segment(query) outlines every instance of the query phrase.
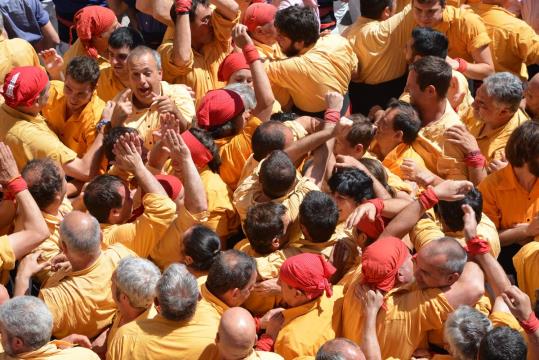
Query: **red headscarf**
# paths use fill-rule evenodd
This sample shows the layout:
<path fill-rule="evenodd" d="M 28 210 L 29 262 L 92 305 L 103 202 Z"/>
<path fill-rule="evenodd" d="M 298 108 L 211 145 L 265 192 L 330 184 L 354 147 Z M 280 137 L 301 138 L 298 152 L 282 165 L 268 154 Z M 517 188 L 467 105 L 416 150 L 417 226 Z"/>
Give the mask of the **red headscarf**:
<path fill-rule="evenodd" d="M 185 143 L 188 148 L 189 148 L 193 161 L 198 168 L 202 168 L 213 159 L 213 156 L 209 149 L 204 146 L 189 130 L 182 132 L 181 136 Z"/>
<path fill-rule="evenodd" d="M 6 75 L 3 86 L 3 97 L 4 95 L 6 105 L 14 108 L 21 106 L 31 106 L 45 88 L 49 81 L 48 76 L 42 68 L 33 66 L 25 66 L 23 67 L 15 67 Z"/>
<path fill-rule="evenodd" d="M 243 101 L 240 95 L 232 90 L 225 89 L 211 90 L 203 97 L 197 112 L 197 121 L 199 126 L 206 129 L 221 125 L 229 121 L 238 115 L 242 113 L 245 109 Z"/>
<path fill-rule="evenodd" d="M 98 58 L 98 50 L 91 45 L 91 39 L 100 35 L 108 30 L 117 20 L 115 13 L 108 8 L 97 6 L 86 6 L 77 12 L 74 17 L 74 25 L 77 31 L 77 35 L 84 47 L 88 56 L 94 58 Z"/>
<path fill-rule="evenodd" d="M 336 271 L 332 264 L 327 261 L 323 255 L 317 254 L 305 253 L 287 258 L 281 267 L 279 275 L 280 280 L 292 287 L 303 291 L 310 300 L 319 297 L 325 292 L 328 297 L 332 297 L 332 288 L 329 279 Z"/>
<path fill-rule="evenodd" d="M 246 10 L 243 20 L 243 24 L 247 26 L 249 32 L 254 32 L 257 26 L 263 26 L 269 23 L 274 21 L 277 10 L 277 8 L 273 5 L 265 3 L 254 3 L 249 6 Z"/>
<path fill-rule="evenodd" d="M 239 70 L 246 69 L 250 69 L 249 65 L 248 65 L 243 53 L 234 52 L 230 54 L 224 59 L 219 68 L 218 73 L 218 80 L 224 82 L 228 82 L 232 74 Z"/>
<path fill-rule="evenodd" d="M 410 256 L 409 250 L 405 245 L 402 240 L 394 237 L 386 237 L 377 240 L 366 248 L 362 255 L 362 283 L 367 284 L 380 290 L 387 292 L 394 288 L 397 272 L 406 259 Z"/>

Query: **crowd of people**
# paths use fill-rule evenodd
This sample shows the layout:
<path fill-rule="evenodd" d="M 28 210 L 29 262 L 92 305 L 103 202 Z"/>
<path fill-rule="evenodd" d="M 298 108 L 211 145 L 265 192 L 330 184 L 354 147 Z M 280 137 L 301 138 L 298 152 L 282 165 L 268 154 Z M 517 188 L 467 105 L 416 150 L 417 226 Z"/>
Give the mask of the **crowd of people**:
<path fill-rule="evenodd" d="M 329 2 L 325 0 L 198 0 L 74 1 L 0 0 L 0 359 L 47 359 L 356 360 L 401 359 L 510 360 L 539 359 L 539 73 L 539 5 L 525 0 L 358 0 Z"/>

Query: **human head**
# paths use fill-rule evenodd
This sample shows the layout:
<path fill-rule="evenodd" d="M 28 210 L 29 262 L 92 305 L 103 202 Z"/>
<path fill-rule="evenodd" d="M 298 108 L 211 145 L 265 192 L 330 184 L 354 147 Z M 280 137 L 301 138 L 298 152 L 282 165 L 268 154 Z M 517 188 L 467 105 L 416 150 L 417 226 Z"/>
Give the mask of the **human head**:
<path fill-rule="evenodd" d="M 252 351 L 257 339 L 255 322 L 252 316 L 246 309 L 239 307 L 233 307 L 226 310 L 223 314 L 221 318 L 216 338 L 216 343 L 222 360 L 228 360 L 245 359 Z"/>
<path fill-rule="evenodd" d="M 311 8 L 294 5 L 278 11 L 275 16 L 274 24 L 277 30 L 277 41 L 283 52 L 289 57 L 297 55 L 304 49 L 316 43 L 319 37 L 319 23 L 314 12 Z"/>
<path fill-rule="evenodd" d="M 299 220 L 302 231 L 306 239 L 318 243 L 329 241 L 334 232 L 339 219 L 339 212 L 336 204 L 332 197 L 325 193 L 320 191 L 311 191 L 306 195 L 301 203 L 299 211 Z"/>
<path fill-rule="evenodd" d="M 51 312 L 42 300 L 33 296 L 19 296 L 5 302 L 0 308 L 0 323 L 1 341 L 5 352 L 12 357 L 16 357 L 20 354 L 37 350 L 48 343 L 52 334 L 53 320 Z"/>
<path fill-rule="evenodd" d="M 37 115 L 47 103 L 49 96 L 49 90 L 50 86 L 48 77 L 46 73 L 41 67 L 30 66 L 14 67 L 5 77 L 3 87 L 3 95 L 6 105 L 28 114 Z"/>
<path fill-rule="evenodd" d="M 364 172 L 356 168 L 343 168 L 334 172 L 328 181 L 328 185 L 332 195 L 338 208 L 339 216 L 339 222 L 345 221 L 360 203 L 366 200 L 375 198 L 372 179 Z"/>
<path fill-rule="evenodd" d="M 425 27 L 417 27 L 412 30 L 412 36 L 407 43 L 406 48 L 406 59 L 408 63 L 412 63 L 419 58 L 425 56 L 436 56 L 444 59 L 447 57 L 448 49 L 448 39 L 444 34 L 431 28 Z"/>
<path fill-rule="evenodd" d="M 244 225 L 245 234 L 252 248 L 259 254 L 264 255 L 268 255 L 282 247 L 285 243 L 286 235 L 290 219 L 285 206 L 281 204 L 272 202 L 266 202 L 253 205 L 249 207 Z"/>
<path fill-rule="evenodd" d="M 457 281 L 462 273 L 467 260 L 467 256 L 466 252 L 459 242 L 453 238 L 447 237 L 443 237 L 432 241 L 422 247 L 416 254 L 414 258 L 414 276 L 418 285 L 423 289 L 428 288 L 445 287 L 450 286 Z"/>
<path fill-rule="evenodd" d="M 263 193 L 271 199 L 277 199 L 287 194 L 295 183 L 296 179 L 296 168 L 285 152 L 280 150 L 273 150 L 260 165 L 259 178 Z"/>
<path fill-rule="evenodd" d="M 173 263 L 163 273 L 156 286 L 156 305 L 160 314 L 168 320 L 180 322 L 190 320 L 195 313 L 199 297 L 199 290 L 197 282 L 195 278 L 187 269 L 183 264 Z"/>
<path fill-rule="evenodd" d="M 396 193 L 395 189 L 388 184 L 388 175 L 385 169 L 383 164 L 378 160 L 373 158 L 364 157 L 359 159 L 359 162 L 363 164 L 370 173 L 386 190 L 392 197 L 396 197 Z"/>
<path fill-rule="evenodd" d="M 521 80 L 516 76 L 508 72 L 499 72 L 485 78 L 482 84 L 477 91 L 473 106 L 475 117 L 484 122 L 496 128 L 505 124 L 510 120 L 519 108 L 523 95 L 523 85 Z"/>
<path fill-rule="evenodd" d="M 274 21 L 277 9 L 274 5 L 265 3 L 252 3 L 245 11 L 243 19 L 243 24 L 247 26 L 249 33 L 253 39 L 258 41 L 267 45 L 273 45 L 276 41 L 276 30 L 274 25 Z"/>
<path fill-rule="evenodd" d="M 335 139 L 334 152 L 335 155 L 348 155 L 353 157 L 359 159 L 365 154 L 375 136 L 376 129 L 370 120 L 361 114 L 354 114 L 348 117 L 353 123 L 349 131 L 345 133 L 342 132 L 338 134 Z"/>
<path fill-rule="evenodd" d="M 239 306 L 248 298 L 256 282 L 257 275 L 256 264 L 253 258 L 242 252 L 235 250 L 228 250 L 221 253 L 214 261 L 209 271 L 206 283 L 207 289 L 215 296 L 225 303 L 230 307 Z"/>
<path fill-rule="evenodd" d="M 415 141 L 422 125 L 418 115 L 413 106 L 406 102 L 393 99 L 388 105 L 383 116 L 378 119 L 375 124 L 377 128 L 375 138 L 385 156 L 398 145 L 402 143 L 410 145 Z"/>
<path fill-rule="evenodd" d="M 443 19 L 442 15 L 445 7 L 445 0 L 412 0 L 412 12 L 415 20 L 417 24 L 421 27 L 426 27 L 435 28 Z"/>
<path fill-rule="evenodd" d="M 484 336 L 479 345 L 478 360 L 525 360 L 527 357 L 527 346 L 522 336 L 518 331 L 506 326 L 500 326 L 492 329 Z"/>
<path fill-rule="evenodd" d="M 505 149 L 506 158 L 513 167 L 522 167 L 526 165 L 528 169 L 534 176 L 539 177 L 539 123 L 535 121 L 527 121 L 515 129 L 510 136 Z"/>
<path fill-rule="evenodd" d="M 60 236 L 60 247 L 62 251 L 73 265 L 73 262 L 79 259 L 95 258 L 100 254 L 101 242 L 101 230 L 99 224 L 95 218 L 89 214 L 78 211 L 73 211 L 66 215 L 60 224 L 59 234 Z"/>
<path fill-rule="evenodd" d="M 112 68 L 113 73 L 120 79 L 126 83 L 127 83 L 129 76 L 127 65 L 127 59 L 131 50 L 145 43 L 140 33 L 132 27 L 119 27 L 110 35 L 108 42 L 108 58 Z"/>
<path fill-rule="evenodd" d="M 468 192 L 462 200 L 452 201 L 448 201 L 440 200 L 435 209 L 439 215 L 444 228 L 452 232 L 462 231 L 464 227 L 464 221 L 463 219 L 464 213 L 462 209 L 462 205 L 469 205 L 474 210 L 477 223 L 480 223 L 482 215 L 483 206 L 482 193 L 476 188 L 474 188 Z"/>
<path fill-rule="evenodd" d="M 525 92 L 526 106 L 526 110 L 531 117 L 535 118 L 539 118 L 539 73 L 531 78 L 528 83 Z"/>
<path fill-rule="evenodd" d="M 99 78 L 100 72 L 98 64 L 96 60 L 87 56 L 76 56 L 67 64 L 64 86 L 64 93 L 66 100 L 66 108 L 73 113 L 77 113 L 83 110 L 91 99 Z"/>
<path fill-rule="evenodd" d="M 219 67 L 218 74 L 218 80 L 224 82 L 228 84 L 235 84 L 237 83 L 251 85 L 252 87 L 252 76 L 250 68 L 243 54 L 238 52 L 233 52 L 226 57 L 222 62 Z"/>
<path fill-rule="evenodd" d="M 181 259 L 184 264 L 196 271 L 208 271 L 215 260 L 218 256 L 221 250 L 221 243 L 220 239 L 216 233 L 210 229 L 202 225 L 194 225 L 185 232 L 181 244 Z"/>
<path fill-rule="evenodd" d="M 106 157 L 109 162 L 113 162 L 115 159 L 115 155 L 113 150 L 116 143 L 120 138 L 120 137 L 124 135 L 133 133 L 139 135 L 138 130 L 130 127 L 120 126 L 116 126 L 118 127 L 113 127 L 108 131 L 104 137 L 103 142 L 103 146 L 104 152 Z"/>
<path fill-rule="evenodd" d="M 22 175 L 26 182 L 29 190 L 40 210 L 44 210 L 54 204 L 59 206 L 64 199 L 67 189 L 67 183 L 65 179 L 65 175 L 63 170 L 59 164 L 49 158 L 31 160 L 26 164 L 22 171 Z"/>
<path fill-rule="evenodd" d="M 352 341 L 348 339 L 344 338 L 335 338 L 337 339 L 330 340 L 321 346 L 316 355 L 315 360 L 365 360 L 365 356 L 362 351 L 360 347 Z"/>
<path fill-rule="evenodd" d="M 104 56 L 107 48 L 109 38 L 114 30 L 120 27 L 115 14 L 111 9 L 105 7 L 92 5 L 93 6 L 86 6 L 79 10 L 74 16 L 73 20 L 78 38 L 83 45 L 87 55 L 93 58 L 97 59 L 99 55 Z"/>
<path fill-rule="evenodd" d="M 129 74 L 129 87 L 132 92 L 132 97 L 142 105 L 147 107 L 151 105 L 155 96 L 161 94 L 161 86 L 162 74 L 161 59 L 159 55 L 156 51 L 145 46 L 138 46 L 129 53 L 127 60 L 127 66 Z"/>
<path fill-rule="evenodd" d="M 211 17 L 212 11 L 209 0 L 193 0 L 189 14 L 192 44 L 198 46 L 202 46 L 210 43 L 214 38 L 214 32 Z M 176 16 L 172 16 L 172 20 L 176 21 Z"/>
<path fill-rule="evenodd" d="M 214 139 L 230 136 L 235 134 L 243 128 L 243 114 L 246 108 L 245 104 L 240 94 L 234 91 L 226 89 L 210 90 L 201 100 L 197 110 L 196 115 L 198 126 L 210 132 Z"/>
<path fill-rule="evenodd" d="M 189 148 L 194 164 L 200 169 L 207 165 L 210 170 L 215 173 L 218 173 L 221 164 L 221 160 L 217 146 L 214 141 L 214 140 L 208 132 L 202 129 L 192 127 L 181 135 Z M 196 141 L 186 140 L 186 136 L 190 134 Z"/>
<path fill-rule="evenodd" d="M 293 142 L 293 135 L 291 130 L 280 121 L 271 120 L 258 126 L 254 132 L 251 140 L 253 152 L 253 158 L 259 162 L 274 150 L 284 150 L 287 146 Z"/>
<path fill-rule="evenodd" d="M 396 0 L 362 0 L 360 3 L 360 8 L 361 16 L 371 19 L 376 20 L 385 20 L 392 16 L 395 12 L 396 8 Z"/>
<path fill-rule="evenodd" d="M 462 360 L 473 360 L 477 359 L 477 354 L 481 340 L 493 327 L 487 316 L 470 306 L 462 305 L 456 310 L 450 314 L 444 326 L 444 339 L 448 342 L 451 354 L 457 359 Z"/>
<path fill-rule="evenodd" d="M 90 214 L 96 218 L 100 223 L 119 224 L 126 222 L 131 215 L 132 207 L 132 200 L 130 191 L 127 185 L 119 178 L 115 176 L 105 174 L 97 177 L 88 184 L 84 192 L 83 201 Z"/>
<path fill-rule="evenodd" d="M 411 104 L 420 108 L 419 111 L 424 107 L 430 106 L 445 99 L 449 88 L 452 77 L 452 70 L 445 60 L 434 56 L 426 56 L 417 60 L 410 66 L 410 70 L 407 81 L 407 87 L 410 93 L 410 98 Z"/>

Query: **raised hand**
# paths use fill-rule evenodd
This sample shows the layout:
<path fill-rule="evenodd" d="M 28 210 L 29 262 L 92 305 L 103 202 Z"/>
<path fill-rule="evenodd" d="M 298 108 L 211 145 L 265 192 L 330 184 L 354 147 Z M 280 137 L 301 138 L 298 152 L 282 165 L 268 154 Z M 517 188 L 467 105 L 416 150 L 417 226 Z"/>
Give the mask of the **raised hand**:
<path fill-rule="evenodd" d="M 64 61 L 61 55 L 58 54 L 54 48 L 49 49 L 41 51 L 39 55 L 43 62 L 45 66 L 46 71 L 50 74 L 54 76 L 55 78 L 60 74 L 62 70 L 64 65 Z"/>
<path fill-rule="evenodd" d="M 141 155 L 141 151 L 142 147 L 140 139 L 137 134 L 132 133 L 121 136 L 115 144 L 113 150 L 115 157 L 115 164 L 124 170 L 131 172 L 135 172 L 136 169 L 144 168 L 144 164 Z"/>
<path fill-rule="evenodd" d="M 346 221 L 347 228 L 352 228 L 356 226 L 360 222 L 362 218 L 366 216 L 370 222 L 374 222 L 376 215 L 376 208 L 374 204 L 367 202 L 366 203 L 359 205 L 349 216 Z"/>
<path fill-rule="evenodd" d="M 343 103 L 343 97 L 340 93 L 331 91 L 325 94 L 325 100 L 327 109 L 332 109 L 340 111 L 342 109 Z"/>
<path fill-rule="evenodd" d="M 156 111 L 160 114 L 165 113 L 169 113 L 178 114 L 179 112 L 175 103 L 169 96 L 163 95 L 158 95 L 154 93 L 153 92 L 154 97 L 153 95 L 152 103 L 149 107 L 153 110 L 158 110 Z"/>
<path fill-rule="evenodd" d="M 189 149 L 183 140 L 183 139 L 178 133 L 170 129 L 165 132 L 165 145 L 170 149 L 172 162 L 173 162 L 173 166 L 178 163 L 183 159 L 189 159 L 191 155 Z"/>
<path fill-rule="evenodd" d="M 463 219 L 464 225 L 464 233 L 466 240 L 468 240 L 473 238 L 478 235 L 477 234 L 477 225 L 476 215 L 474 211 L 469 205 L 465 204 L 461 206 L 464 213 Z"/>
<path fill-rule="evenodd" d="M 433 189 L 435 193 L 439 200 L 449 201 L 453 201 L 462 200 L 469 191 L 473 188 L 473 184 L 469 181 L 460 181 L 446 180 L 441 183 L 435 186 Z"/>
<path fill-rule="evenodd" d="M 133 112 L 133 105 L 131 100 L 131 96 L 132 92 L 131 89 L 125 89 L 118 97 L 115 103 L 114 109 L 112 113 L 111 120 L 111 127 L 125 126 L 124 125 L 128 118 Z"/>
<path fill-rule="evenodd" d="M 7 185 L 9 181 L 21 175 L 17 166 L 10 148 L 6 145 L 0 141 L 0 184 L 3 186 Z"/>
<path fill-rule="evenodd" d="M 475 151 L 479 151 L 479 147 L 477 141 L 473 135 L 468 131 L 464 125 L 455 125 L 446 130 L 444 134 L 448 141 L 455 144 L 461 148 L 464 154 L 468 154 Z"/>
<path fill-rule="evenodd" d="M 517 287 L 513 285 L 505 290 L 501 295 L 502 298 L 508 307 L 511 312 L 515 317 L 520 322 L 528 320 L 533 310 L 532 309 L 530 298 L 523 292 Z"/>
<path fill-rule="evenodd" d="M 247 27 L 245 25 L 239 24 L 233 28 L 232 34 L 232 38 L 235 45 L 240 48 L 243 49 L 246 45 L 253 44 L 253 41 L 249 35 L 247 31 Z"/>

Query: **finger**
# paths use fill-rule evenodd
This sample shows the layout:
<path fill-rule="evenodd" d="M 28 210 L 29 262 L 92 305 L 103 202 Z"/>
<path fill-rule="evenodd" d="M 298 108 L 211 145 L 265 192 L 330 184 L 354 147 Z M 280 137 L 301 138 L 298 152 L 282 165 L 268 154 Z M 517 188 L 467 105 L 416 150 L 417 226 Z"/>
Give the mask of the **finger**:
<path fill-rule="evenodd" d="M 129 88 L 127 88 L 122 95 L 120 99 L 125 102 L 128 101 L 132 93 L 131 89 Z"/>

